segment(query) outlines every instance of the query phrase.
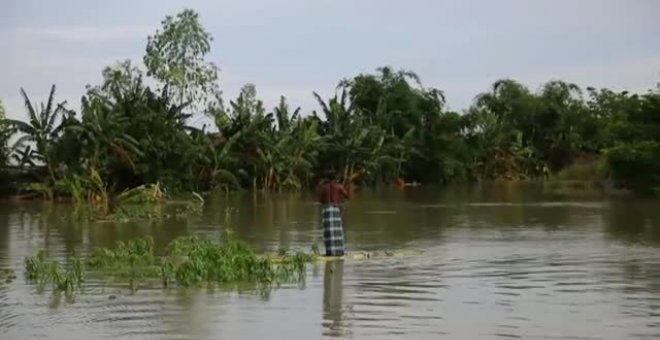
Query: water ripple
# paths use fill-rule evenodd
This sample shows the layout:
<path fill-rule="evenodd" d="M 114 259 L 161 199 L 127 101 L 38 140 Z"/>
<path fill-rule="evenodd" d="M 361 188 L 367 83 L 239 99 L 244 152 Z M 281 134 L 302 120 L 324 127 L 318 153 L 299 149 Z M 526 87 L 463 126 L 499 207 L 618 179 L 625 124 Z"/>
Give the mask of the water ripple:
<path fill-rule="evenodd" d="M 331 275 L 323 272 L 331 264 L 321 264 L 311 269 L 304 289 L 288 284 L 264 297 L 253 291 L 240 294 L 219 290 L 167 290 L 144 288 L 131 295 L 124 285 L 106 285 L 91 276 L 85 290 L 76 295 L 74 303 L 51 298 L 48 288 L 42 295 L 19 279 L 8 285 L 0 285 L 0 339 L 89 339 L 102 338 L 179 339 L 264 338 L 311 339 L 322 337 L 373 339 L 436 339 L 442 337 L 465 339 L 485 338 L 562 339 L 633 339 L 658 338 L 660 327 L 660 242 L 647 224 L 628 233 L 628 224 L 612 218 L 609 202 L 562 202 L 558 201 L 492 202 L 484 196 L 477 202 L 430 202 L 425 206 L 378 201 L 347 210 L 347 233 L 350 247 L 357 249 L 379 249 L 383 247 L 424 250 L 422 255 L 399 258 L 341 262 Z M 24 258 L 45 245 L 53 256 L 63 260 L 77 244 L 89 248 L 136 235 L 135 227 L 107 225 L 73 228 L 63 223 L 45 223 L 45 212 L 11 212 L 9 227 L 0 226 L 7 243 L 0 242 L 0 264 L 15 268 L 20 277 Z M 261 249 L 307 247 L 320 233 L 308 203 L 264 204 L 247 207 L 235 217 L 244 228 L 239 233 Z M 219 221 L 202 219 L 183 228 L 179 224 L 153 226 L 153 231 L 139 225 L 139 230 L 166 240 L 190 232 L 217 237 Z"/>

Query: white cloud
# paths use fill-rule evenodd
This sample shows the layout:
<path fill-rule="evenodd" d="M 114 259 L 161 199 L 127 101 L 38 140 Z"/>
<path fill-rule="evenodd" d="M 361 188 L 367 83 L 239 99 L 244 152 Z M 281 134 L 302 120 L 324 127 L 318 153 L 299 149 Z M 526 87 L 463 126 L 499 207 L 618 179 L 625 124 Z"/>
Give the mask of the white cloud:
<path fill-rule="evenodd" d="M 57 26 L 45 27 L 15 28 L 14 33 L 20 35 L 26 35 L 31 37 L 44 38 L 53 38 L 67 41 L 80 42 L 119 40 L 130 40 L 140 38 L 144 38 L 156 31 L 156 26 L 144 25 L 125 25 L 123 26 L 97 27 L 91 26 Z"/>

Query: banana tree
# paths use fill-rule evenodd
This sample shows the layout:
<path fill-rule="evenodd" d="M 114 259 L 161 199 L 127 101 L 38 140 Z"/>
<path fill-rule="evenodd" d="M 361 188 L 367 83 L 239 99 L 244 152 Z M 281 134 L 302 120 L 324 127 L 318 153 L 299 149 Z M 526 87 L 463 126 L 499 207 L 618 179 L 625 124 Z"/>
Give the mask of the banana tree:
<path fill-rule="evenodd" d="M 114 110 L 112 105 L 99 97 L 89 99 L 84 97 L 82 107 L 83 114 L 80 124 L 68 127 L 69 131 L 73 132 L 81 142 L 86 153 L 84 156 L 88 165 L 92 169 L 110 169 L 114 167 L 113 161 L 135 170 L 135 159 L 143 155 L 137 140 L 124 131 L 130 123 L 129 118 Z"/>
<path fill-rule="evenodd" d="M 383 145 L 385 138 L 385 133 L 380 127 L 369 123 L 366 118 L 355 115 L 352 105 L 347 103 L 345 89 L 340 97 L 334 96 L 326 104 L 316 92 L 314 94 L 327 120 L 322 120 L 315 111 L 314 115 L 319 123 L 319 130 L 323 138 L 323 165 L 328 168 L 339 168 L 344 181 L 347 185 L 355 182 L 366 174 L 365 180 L 370 180 L 368 176 L 376 174 L 384 162 L 391 159 L 386 155 Z"/>
<path fill-rule="evenodd" d="M 242 172 L 236 166 L 237 162 L 234 156 L 233 151 L 234 146 L 241 136 L 240 131 L 229 138 L 223 138 L 209 134 L 201 134 L 195 138 L 197 144 L 201 145 L 199 163 L 200 161 L 197 179 L 198 182 L 203 181 L 210 189 L 222 189 L 228 192 L 241 186 L 238 177 L 237 172 Z"/>
<path fill-rule="evenodd" d="M 46 105 L 41 104 L 38 111 L 34 106 L 24 89 L 20 91 L 23 98 L 25 107 L 28 114 L 28 121 L 24 122 L 19 120 L 7 120 L 9 124 L 13 125 L 18 131 L 24 134 L 15 144 L 18 149 L 27 143 L 32 142 L 36 145 L 36 154 L 34 154 L 34 160 L 43 162 L 48 171 L 51 184 L 53 184 L 57 181 L 55 170 L 56 160 L 53 151 L 54 146 L 63 128 L 61 124 L 57 125 L 59 117 L 66 113 L 65 102 L 54 104 L 55 90 L 56 88 L 54 84 L 51 88 Z"/>
<path fill-rule="evenodd" d="M 309 183 L 313 169 L 317 164 L 317 159 L 322 140 L 317 131 L 316 122 L 309 120 L 298 120 L 289 140 L 289 152 L 286 153 L 287 157 L 285 163 L 288 170 L 287 176 L 283 182 L 286 187 L 291 187 L 300 190 L 304 184 Z"/>
<path fill-rule="evenodd" d="M 33 167 L 37 165 L 33 161 L 37 156 L 36 151 L 32 149 L 31 145 L 26 145 L 22 147 L 15 145 L 11 148 L 12 150 L 11 158 L 17 164 L 20 171 L 24 170 L 26 165 Z"/>
<path fill-rule="evenodd" d="M 235 160 L 234 165 L 237 170 L 232 173 L 241 177 L 245 182 L 250 181 L 253 188 L 257 188 L 260 183 L 263 187 L 268 171 L 268 155 L 270 151 L 270 140 L 269 135 L 273 122 L 272 114 L 266 114 L 262 102 L 256 98 L 256 90 L 253 85 L 247 84 L 242 89 L 236 100 L 230 101 L 228 111 L 221 107 L 214 111 L 215 124 L 219 131 L 217 147 L 226 149 L 218 151 L 223 158 L 229 157 Z"/>
<path fill-rule="evenodd" d="M 310 180 L 310 173 L 316 163 L 320 138 L 316 130 L 317 126 L 314 121 L 301 119 L 299 114 L 300 108 L 298 108 L 291 113 L 283 96 L 280 102 L 268 116 L 275 118 L 269 129 L 265 130 L 265 138 L 267 142 L 259 147 L 259 154 L 265 170 L 265 175 L 263 185 L 263 189 L 287 189 L 300 190 L 304 184 Z"/>
<path fill-rule="evenodd" d="M 275 148 L 277 157 L 276 163 L 278 187 L 295 190 L 299 190 L 311 180 L 311 174 L 317 162 L 318 153 L 321 145 L 321 137 L 318 135 L 315 121 L 300 119 L 292 123 L 291 127 L 288 133 L 279 135 Z"/>

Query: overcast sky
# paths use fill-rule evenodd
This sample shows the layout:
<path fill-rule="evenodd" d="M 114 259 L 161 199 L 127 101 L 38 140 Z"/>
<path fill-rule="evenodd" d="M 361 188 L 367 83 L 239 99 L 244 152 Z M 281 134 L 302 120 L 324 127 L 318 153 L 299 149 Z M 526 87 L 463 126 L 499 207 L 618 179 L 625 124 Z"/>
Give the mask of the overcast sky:
<path fill-rule="evenodd" d="M 469 106 L 476 94 L 486 90 L 498 78 L 514 78 L 535 89 L 544 81 L 561 78 L 579 85 L 645 91 L 660 81 L 660 0 L 503 0 L 499 1 L 385 0 L 208 0 L 186 1 L 162 0 L 0 0 L 0 96 L 11 118 L 25 118 L 18 90 L 23 86 L 34 101 L 45 101 L 51 84 L 57 84 L 57 98 L 68 100 L 71 108 L 79 109 L 79 100 L 86 84 L 98 84 L 103 67 L 118 60 L 131 59 L 141 64 L 147 36 L 155 31 L 164 17 L 189 6 L 200 13 L 202 23 L 215 38 L 209 59 L 221 67 L 220 84 L 226 98 L 233 98 L 244 83 L 254 83 L 260 96 L 270 108 L 281 95 L 285 95 L 293 106 L 302 106 L 306 112 L 315 108 L 312 90 L 329 96 L 340 79 L 388 65 L 417 72 L 424 84 L 443 89 L 450 107 L 457 110 Z"/>

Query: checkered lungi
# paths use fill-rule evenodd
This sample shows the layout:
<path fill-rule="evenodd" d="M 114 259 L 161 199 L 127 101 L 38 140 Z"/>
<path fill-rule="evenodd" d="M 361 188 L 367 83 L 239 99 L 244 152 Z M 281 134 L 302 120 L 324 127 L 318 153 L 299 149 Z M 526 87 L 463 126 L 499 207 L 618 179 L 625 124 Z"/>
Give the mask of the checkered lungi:
<path fill-rule="evenodd" d="M 321 212 L 321 219 L 323 230 L 323 234 L 326 252 L 326 256 L 344 256 L 344 237 L 343 224 L 340 207 L 336 205 L 323 205 Z"/>

